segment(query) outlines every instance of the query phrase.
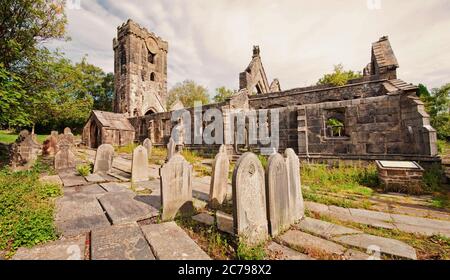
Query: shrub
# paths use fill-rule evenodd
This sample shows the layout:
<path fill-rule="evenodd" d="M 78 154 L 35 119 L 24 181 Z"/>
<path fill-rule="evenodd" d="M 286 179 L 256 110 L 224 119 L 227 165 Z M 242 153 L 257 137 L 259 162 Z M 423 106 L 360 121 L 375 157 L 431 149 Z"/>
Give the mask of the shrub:
<path fill-rule="evenodd" d="M 431 192 L 435 192 L 441 190 L 441 182 L 443 174 L 442 167 L 438 164 L 433 164 L 432 166 L 424 171 L 423 178 L 423 182 L 425 190 L 426 191 Z"/>
<path fill-rule="evenodd" d="M 238 249 L 237 247 L 236 253 L 238 260 L 262 260 L 265 258 L 266 254 L 263 243 L 256 246 L 250 246 L 240 240 L 238 244 Z"/>
<path fill-rule="evenodd" d="M 79 166 L 78 164 L 76 168 L 78 173 L 82 176 L 87 176 L 92 173 L 92 168 L 91 164 L 80 164 Z"/>

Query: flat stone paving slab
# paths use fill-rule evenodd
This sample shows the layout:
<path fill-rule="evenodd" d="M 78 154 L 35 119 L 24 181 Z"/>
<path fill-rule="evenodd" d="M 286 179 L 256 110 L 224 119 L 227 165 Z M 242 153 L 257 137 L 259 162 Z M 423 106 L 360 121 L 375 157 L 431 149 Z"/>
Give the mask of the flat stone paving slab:
<path fill-rule="evenodd" d="M 112 182 L 110 183 L 101 183 L 100 186 L 106 190 L 108 192 L 126 192 L 133 193 L 133 191 L 129 189 L 124 185 L 116 182 Z"/>
<path fill-rule="evenodd" d="M 108 175 L 113 177 L 119 180 L 120 181 L 127 182 L 131 180 L 131 174 L 129 173 L 124 172 L 120 170 L 114 169 L 112 171 L 107 174 Z"/>
<path fill-rule="evenodd" d="M 113 225 L 117 224 L 134 222 L 153 217 L 159 214 L 159 210 L 141 200 L 135 198 L 136 196 L 128 192 L 108 192 L 98 198 L 100 203 L 105 210 Z"/>
<path fill-rule="evenodd" d="M 416 260 L 417 258 L 415 249 L 411 246 L 403 242 L 396 240 L 375 236 L 367 234 L 359 234 L 355 235 L 343 236 L 333 238 L 334 241 L 360 248 L 364 250 L 375 250 L 379 248 L 380 253 L 410 259 Z"/>
<path fill-rule="evenodd" d="M 83 185 L 87 184 L 87 182 L 84 178 L 84 177 L 76 175 L 71 175 L 67 176 L 60 176 L 61 179 L 63 183 L 64 187 L 71 187 Z"/>
<path fill-rule="evenodd" d="M 12 258 L 14 260 L 84 260 L 85 256 L 85 246 L 86 236 L 85 234 L 70 238 L 65 238 L 30 248 L 20 248 Z"/>
<path fill-rule="evenodd" d="M 95 197 L 83 194 L 77 194 L 79 195 L 67 196 L 57 200 L 56 205 L 56 212 L 55 223 L 58 231 L 62 233 L 66 236 L 75 235 L 88 232 L 93 229 L 107 226 L 111 226 L 99 203 Z"/>
<path fill-rule="evenodd" d="M 153 260 L 155 259 L 149 245 L 146 240 L 139 227 L 136 223 L 131 223 L 132 224 L 116 225 L 100 229 L 96 229 L 91 232 L 91 260 Z"/>
<path fill-rule="evenodd" d="M 90 174 L 87 176 L 85 176 L 86 181 L 93 183 L 100 183 L 105 182 L 108 180 L 102 176 L 98 174 Z"/>
<path fill-rule="evenodd" d="M 267 250 L 272 256 L 273 257 L 278 260 L 314 260 L 314 259 L 305 254 L 299 252 L 282 245 L 278 244 L 274 242 L 272 242 L 268 245 Z"/>
<path fill-rule="evenodd" d="M 107 192 L 97 184 L 93 184 L 91 185 L 82 186 L 70 187 L 64 187 L 64 195 L 63 199 L 69 199 L 69 196 L 78 195 L 80 194 L 89 196 L 90 195 L 94 196 L 99 195 L 105 194 Z"/>
<path fill-rule="evenodd" d="M 309 232 L 315 235 L 317 235 L 328 239 L 335 236 L 346 235 L 352 234 L 363 233 L 361 231 L 334 224 L 327 222 L 306 217 L 299 222 L 295 227 L 303 231 Z"/>
<path fill-rule="evenodd" d="M 376 256 L 372 256 L 362 252 L 356 250 L 350 249 L 345 252 L 344 257 L 347 260 L 374 260 L 379 258 Z"/>
<path fill-rule="evenodd" d="M 167 222 L 169 223 L 154 224 L 142 226 L 141 228 L 155 255 L 156 259 L 163 260 L 210 260 L 210 257 L 188 236 L 186 232 L 173 222 Z"/>
<path fill-rule="evenodd" d="M 277 238 L 283 246 L 284 245 L 297 250 L 311 251 L 309 250 L 324 252 L 328 254 L 342 255 L 346 252 L 346 248 L 342 246 L 331 241 L 326 240 L 303 232 L 294 230 L 290 230 Z"/>

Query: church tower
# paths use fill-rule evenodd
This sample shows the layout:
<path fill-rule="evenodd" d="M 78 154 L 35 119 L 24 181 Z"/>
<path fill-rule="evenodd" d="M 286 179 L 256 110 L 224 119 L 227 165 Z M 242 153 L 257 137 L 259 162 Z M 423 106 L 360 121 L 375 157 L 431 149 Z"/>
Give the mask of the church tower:
<path fill-rule="evenodd" d="M 162 112 L 166 111 L 167 86 L 167 61 L 168 43 L 146 29 L 141 27 L 132 20 L 129 20 L 121 26 L 117 28 L 117 38 L 113 39 L 114 59 L 114 80 L 115 88 L 113 104 L 113 109 L 115 113 L 124 113 L 131 117 L 143 116 L 158 112 Z"/>

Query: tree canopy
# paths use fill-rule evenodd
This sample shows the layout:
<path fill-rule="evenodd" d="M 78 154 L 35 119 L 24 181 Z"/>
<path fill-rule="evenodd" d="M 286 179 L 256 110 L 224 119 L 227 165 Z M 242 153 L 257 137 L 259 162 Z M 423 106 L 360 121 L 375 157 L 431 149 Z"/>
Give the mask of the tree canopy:
<path fill-rule="evenodd" d="M 225 88 L 227 87 L 221 86 L 223 87 L 216 88 L 216 94 L 213 99 L 214 99 L 214 102 L 218 103 L 223 102 L 227 99 L 231 97 L 232 96 L 234 92 L 232 90 Z"/>
<path fill-rule="evenodd" d="M 348 81 L 352 79 L 360 78 L 362 76 L 360 72 L 355 72 L 351 70 L 344 70 L 344 66 L 341 64 L 339 64 L 334 66 L 334 71 L 329 74 L 325 74 L 322 78 L 321 77 L 317 83 L 317 85 L 326 85 L 341 86 L 347 84 Z"/>
<path fill-rule="evenodd" d="M 207 88 L 203 86 L 197 84 L 191 80 L 186 80 L 181 83 L 177 83 L 169 92 L 167 100 L 167 109 L 170 110 L 173 105 L 177 102 L 177 100 L 181 101 L 185 107 L 193 107 L 195 101 L 200 101 L 204 104 L 209 104 L 210 100 Z"/>
<path fill-rule="evenodd" d="M 430 93 L 427 88 L 423 84 L 419 84 L 418 94 L 421 99 L 425 104 L 425 108 L 427 112 L 430 116 L 430 120 L 431 126 L 437 130 L 437 134 L 438 138 L 449 141 L 450 139 L 450 82 L 438 88 L 433 88 Z"/>

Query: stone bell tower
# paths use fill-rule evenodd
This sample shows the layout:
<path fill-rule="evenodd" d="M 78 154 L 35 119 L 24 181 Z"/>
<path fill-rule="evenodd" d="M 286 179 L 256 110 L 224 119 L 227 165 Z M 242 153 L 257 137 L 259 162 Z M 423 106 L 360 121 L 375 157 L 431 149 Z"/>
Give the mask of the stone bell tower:
<path fill-rule="evenodd" d="M 167 61 L 168 43 L 146 29 L 141 27 L 132 20 L 129 20 L 121 26 L 117 28 L 117 38 L 113 39 L 114 59 L 114 78 L 115 90 L 113 104 L 113 109 L 115 113 L 124 113 L 131 117 L 141 116 L 166 111 L 167 85 Z"/>

